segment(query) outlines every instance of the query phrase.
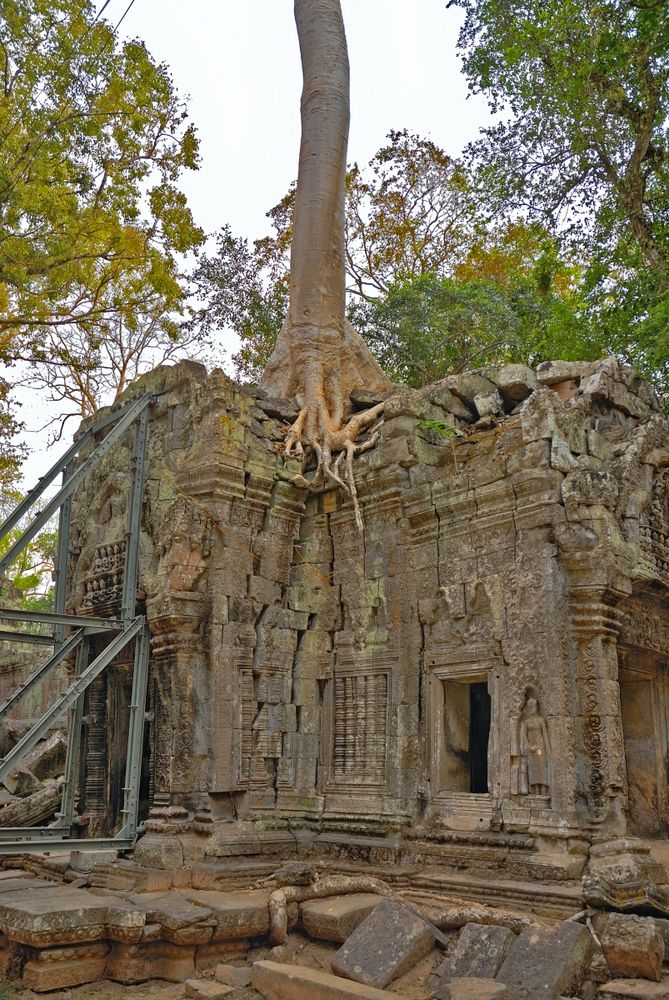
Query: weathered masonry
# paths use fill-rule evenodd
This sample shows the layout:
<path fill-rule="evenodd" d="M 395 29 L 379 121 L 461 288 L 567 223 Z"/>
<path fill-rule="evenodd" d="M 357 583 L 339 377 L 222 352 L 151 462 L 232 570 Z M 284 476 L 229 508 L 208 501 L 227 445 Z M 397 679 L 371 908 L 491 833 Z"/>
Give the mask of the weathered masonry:
<path fill-rule="evenodd" d="M 587 860 L 630 849 L 631 835 L 651 836 L 666 829 L 669 805 L 669 423 L 655 394 L 631 369 L 614 362 L 545 364 L 536 371 L 513 365 L 452 377 L 420 391 L 398 389 L 388 400 L 379 443 L 355 463 L 365 529 L 359 533 L 349 499 L 338 490 L 312 496 L 290 482 L 299 467 L 278 454 L 293 409 L 191 363 L 156 370 L 127 391 L 126 398 L 153 393 L 139 573 L 140 600 L 152 634 L 142 805 L 147 832 L 136 852 L 164 865 L 191 856 L 303 851 L 436 863 L 456 863 L 559 878 L 579 877 Z M 114 614 L 119 601 L 131 442 L 108 455 L 75 497 L 69 604 L 78 614 Z M 95 681 L 88 694 L 79 809 L 97 833 L 110 834 L 118 825 L 131 659 L 129 653 Z"/>

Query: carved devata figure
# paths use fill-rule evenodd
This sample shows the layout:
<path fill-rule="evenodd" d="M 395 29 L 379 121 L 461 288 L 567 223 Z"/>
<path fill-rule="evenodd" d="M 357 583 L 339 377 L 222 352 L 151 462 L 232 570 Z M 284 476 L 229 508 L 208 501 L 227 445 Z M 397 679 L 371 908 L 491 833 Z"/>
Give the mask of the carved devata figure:
<path fill-rule="evenodd" d="M 549 795 L 551 782 L 550 771 L 550 747 L 548 731 L 545 719 L 540 715 L 538 702 L 532 693 L 528 691 L 518 726 L 519 769 L 518 776 L 518 792 L 522 795 Z"/>

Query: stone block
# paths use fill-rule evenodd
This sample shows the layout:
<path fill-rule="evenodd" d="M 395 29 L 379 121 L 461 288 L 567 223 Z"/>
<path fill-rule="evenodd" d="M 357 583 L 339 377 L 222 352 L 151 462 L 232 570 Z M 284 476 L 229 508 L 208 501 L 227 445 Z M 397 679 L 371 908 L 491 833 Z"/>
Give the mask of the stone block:
<path fill-rule="evenodd" d="M 191 979 L 184 982 L 185 993 L 185 997 L 194 1000 L 218 1000 L 232 993 L 236 992 L 235 988 L 207 979 Z"/>
<path fill-rule="evenodd" d="M 210 909 L 217 921 L 214 937 L 215 941 L 261 936 L 269 932 L 268 892 L 257 890 L 230 892 L 191 890 L 182 890 L 182 895 L 191 902 Z"/>
<path fill-rule="evenodd" d="M 383 988 L 395 978 L 405 973 L 432 949 L 435 939 L 433 928 L 419 916 L 401 904 L 386 897 L 358 927 L 331 959 L 331 968 L 336 974 L 367 985 Z"/>
<path fill-rule="evenodd" d="M 549 931 L 531 927 L 524 929 L 512 945 L 496 977 L 499 982 L 504 983 L 519 1000 L 557 1000 L 560 995 L 578 985 L 587 971 L 594 949 L 594 941 L 588 928 L 578 923 L 566 921 Z"/>
<path fill-rule="evenodd" d="M 224 964 L 220 964 L 216 967 L 215 974 L 215 978 L 217 982 L 236 989 L 242 989 L 248 987 L 251 982 L 251 970 L 249 966 L 240 967 Z"/>
<path fill-rule="evenodd" d="M 114 944 L 107 959 L 106 976 L 114 981 L 130 985 L 154 979 L 164 979 L 168 981 L 180 983 L 194 976 L 195 971 L 194 958 L 195 950 L 193 946 L 178 945 L 162 941 L 157 941 L 139 945 Z"/>
<path fill-rule="evenodd" d="M 664 937 L 652 918 L 618 913 L 609 913 L 596 916 L 594 924 L 611 975 L 628 978 L 642 978 L 659 982 L 661 978 L 661 973 L 665 950 Z"/>
<path fill-rule="evenodd" d="M 104 977 L 109 945 L 102 943 L 92 944 L 69 948 L 54 948 L 41 950 L 26 962 L 23 971 L 22 985 L 36 992 L 47 992 L 94 982 Z"/>
<path fill-rule="evenodd" d="M 492 979 L 497 975 L 508 952 L 515 940 L 515 934 L 507 928 L 496 926 L 468 923 L 461 931 L 455 948 L 451 954 L 439 967 L 436 974 L 442 981 L 455 978 L 465 979 L 475 977 L 486 979 Z"/>
<path fill-rule="evenodd" d="M 468 977 L 456 978 L 442 984 L 436 995 L 435 1000 L 517 1000 L 505 985 L 494 980 Z"/>
<path fill-rule="evenodd" d="M 600 987 L 597 993 L 597 1000 L 669 1000 L 669 978 L 665 977 L 661 982 L 654 982 L 643 979 L 621 979 L 613 980 Z"/>
<path fill-rule="evenodd" d="M 268 961 L 254 962 L 252 969 L 252 986 L 267 1000 L 407 1000 L 399 994 L 344 979 L 321 971 L 289 964 L 283 965 Z"/>
<path fill-rule="evenodd" d="M 343 943 L 382 900 L 380 896 L 367 893 L 352 893 L 348 895 L 311 900 L 301 904 L 300 910 L 303 927 L 311 937 Z"/>
<path fill-rule="evenodd" d="M 513 403 L 521 402 L 537 388 L 537 379 L 533 370 L 524 364 L 510 364 L 501 366 L 496 369 L 489 369 L 485 372 L 496 384 L 499 390 L 506 399 Z"/>

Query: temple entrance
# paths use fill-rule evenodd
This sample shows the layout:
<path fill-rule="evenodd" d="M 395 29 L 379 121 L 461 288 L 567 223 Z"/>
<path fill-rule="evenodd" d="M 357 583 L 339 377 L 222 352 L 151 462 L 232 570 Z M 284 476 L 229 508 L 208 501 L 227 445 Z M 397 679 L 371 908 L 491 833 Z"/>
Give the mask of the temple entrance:
<path fill-rule="evenodd" d="M 469 753 L 470 775 L 470 793 L 488 793 L 488 750 L 490 734 L 491 716 L 491 698 L 485 683 L 469 685 L 470 699 L 470 736 Z"/>
<path fill-rule="evenodd" d="M 630 832 L 643 836 L 667 835 L 669 828 L 669 651 L 666 644 L 667 630 L 666 595 L 649 591 L 635 595 L 629 599 L 618 645 L 620 701 L 628 791 L 628 822 Z"/>
<path fill-rule="evenodd" d="M 651 661 L 638 650 L 635 657 L 625 650 L 624 661 L 628 665 L 633 659 L 637 659 L 637 670 L 627 665 L 621 668 L 619 678 L 628 790 L 630 831 L 642 835 L 656 835 L 667 832 L 667 733 L 669 726 L 669 700 L 667 696 L 667 663 Z"/>
<path fill-rule="evenodd" d="M 466 680 L 455 679 L 440 682 L 442 701 L 443 738 L 440 745 L 439 792 L 462 792 L 480 794 L 488 794 L 488 755 L 491 721 L 491 699 L 486 682 L 470 682 Z"/>

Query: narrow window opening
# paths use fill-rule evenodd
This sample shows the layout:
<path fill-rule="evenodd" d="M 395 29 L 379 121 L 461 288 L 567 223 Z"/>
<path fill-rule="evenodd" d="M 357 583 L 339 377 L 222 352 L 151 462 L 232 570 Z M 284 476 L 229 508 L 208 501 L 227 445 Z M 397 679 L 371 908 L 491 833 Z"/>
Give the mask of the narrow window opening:
<path fill-rule="evenodd" d="M 470 779 L 470 793 L 488 793 L 488 749 L 491 719 L 491 700 L 486 683 L 469 684 L 470 704 L 469 751 Z"/>

